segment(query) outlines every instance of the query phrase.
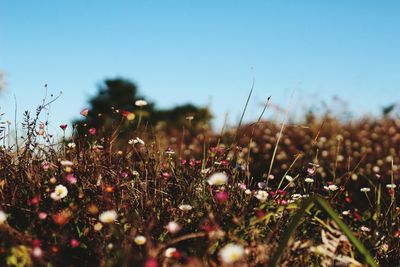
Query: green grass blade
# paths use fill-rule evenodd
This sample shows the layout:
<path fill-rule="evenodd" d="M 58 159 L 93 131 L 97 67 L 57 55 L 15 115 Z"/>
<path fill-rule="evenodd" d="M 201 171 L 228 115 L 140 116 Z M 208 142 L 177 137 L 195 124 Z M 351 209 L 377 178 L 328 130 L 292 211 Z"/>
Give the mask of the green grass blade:
<path fill-rule="evenodd" d="M 373 267 L 378 267 L 377 263 L 375 261 L 363 244 L 353 235 L 353 233 L 349 227 L 343 222 L 332 208 L 327 201 L 326 201 L 321 197 L 317 196 L 316 195 L 315 200 L 321 208 L 325 210 L 347 237 L 356 248 L 363 256 L 368 264 Z"/>
<path fill-rule="evenodd" d="M 303 201 L 303 202 L 300 208 L 293 217 L 291 221 L 291 222 L 281 238 L 278 245 L 278 248 L 269 264 L 270 267 L 273 267 L 278 266 L 279 261 L 284 252 L 291 237 L 294 233 L 296 229 L 301 222 L 302 219 L 306 213 L 307 210 L 311 208 L 314 204 L 315 200 L 312 198 L 308 198 Z"/>
<path fill-rule="evenodd" d="M 279 262 L 290 239 L 293 234 L 303 218 L 306 214 L 306 211 L 312 207 L 313 205 L 318 204 L 334 221 L 356 248 L 363 256 L 368 264 L 372 267 L 379 267 L 375 261 L 368 251 L 364 246 L 353 234 L 351 230 L 339 217 L 329 204 L 321 196 L 315 196 L 305 199 L 301 207 L 296 213 L 293 217 L 290 223 L 279 242 L 278 247 L 272 259 L 269 264 L 270 267 L 278 266 Z"/>

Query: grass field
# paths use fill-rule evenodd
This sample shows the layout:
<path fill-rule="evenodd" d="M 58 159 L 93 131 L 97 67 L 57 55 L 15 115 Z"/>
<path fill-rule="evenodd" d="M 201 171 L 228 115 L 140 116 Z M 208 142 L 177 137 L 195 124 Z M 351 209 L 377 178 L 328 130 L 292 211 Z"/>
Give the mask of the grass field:
<path fill-rule="evenodd" d="M 62 142 L 55 142 L 45 124 L 34 117 L 26 120 L 24 136 L 18 146 L 5 142 L 0 151 L 0 266 L 295 266 L 398 266 L 400 259 L 400 235 L 398 190 L 400 134 L 400 120 L 392 118 L 361 119 L 345 122 L 325 116 L 321 118 L 309 117 L 299 124 L 269 122 L 264 120 L 215 133 L 208 129 L 203 130 L 186 128 L 167 132 L 142 123 L 142 127 L 131 127 L 128 140 L 120 140 L 117 126 L 111 137 L 106 135 L 99 129 L 86 129 L 86 135 L 67 134 Z M 61 132 L 72 125 L 61 125 Z M 116 114 L 116 121 L 120 121 L 122 115 Z"/>

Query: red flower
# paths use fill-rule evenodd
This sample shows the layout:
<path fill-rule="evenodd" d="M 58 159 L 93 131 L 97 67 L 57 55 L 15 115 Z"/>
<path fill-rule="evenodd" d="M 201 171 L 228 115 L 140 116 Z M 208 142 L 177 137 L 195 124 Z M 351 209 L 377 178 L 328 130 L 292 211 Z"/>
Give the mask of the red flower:
<path fill-rule="evenodd" d="M 35 239 L 32 241 L 32 245 L 36 247 L 40 247 L 42 243 L 41 240 L 37 239 Z"/>
<path fill-rule="evenodd" d="M 362 219 L 361 215 L 359 213 L 355 212 L 353 214 L 354 218 L 358 221 L 361 221 Z"/>
<path fill-rule="evenodd" d="M 97 131 L 96 128 L 90 128 L 89 131 L 90 136 L 91 135 L 95 135 Z"/>
<path fill-rule="evenodd" d="M 265 217 L 266 213 L 265 212 L 261 210 L 257 210 L 256 213 L 257 217 L 260 219 L 264 217 Z"/>
<path fill-rule="evenodd" d="M 145 266 L 146 267 L 158 267 L 158 261 L 155 259 L 148 259 L 147 261 L 146 259 Z"/>
<path fill-rule="evenodd" d="M 28 203 L 30 205 L 38 205 L 40 202 L 40 197 L 38 196 L 33 197 L 30 201 L 29 199 Z"/>
<path fill-rule="evenodd" d="M 177 250 L 178 251 L 173 252 L 173 255 L 172 255 L 175 259 L 180 260 L 178 259 L 182 258 L 182 252 L 181 252 Z"/>
<path fill-rule="evenodd" d="M 215 198 L 218 203 L 224 203 L 228 200 L 229 196 L 227 192 L 223 191 L 219 191 L 221 192 L 217 192 L 215 195 Z"/>
<path fill-rule="evenodd" d="M 63 124 L 59 126 L 63 131 L 65 131 L 68 125 L 67 124 Z"/>
<path fill-rule="evenodd" d="M 72 248 L 75 248 L 80 246 L 80 242 L 79 241 L 75 239 L 71 239 L 70 244 Z"/>
<path fill-rule="evenodd" d="M 281 189 L 277 191 L 278 194 L 282 196 L 284 196 L 288 193 L 284 190 L 281 190 Z"/>

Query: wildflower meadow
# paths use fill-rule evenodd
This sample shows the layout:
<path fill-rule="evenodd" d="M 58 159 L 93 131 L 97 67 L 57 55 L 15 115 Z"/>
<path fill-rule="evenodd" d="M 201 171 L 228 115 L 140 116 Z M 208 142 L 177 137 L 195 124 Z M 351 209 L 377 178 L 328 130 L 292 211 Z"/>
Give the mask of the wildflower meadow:
<path fill-rule="evenodd" d="M 398 266 L 400 251 L 399 171 L 400 119 L 390 116 L 344 121 L 329 115 L 306 117 L 298 123 L 292 123 L 285 115 L 274 121 L 263 117 L 270 109 L 267 101 L 258 121 L 225 128 L 218 133 L 205 123 L 196 123 L 197 118 L 195 113 L 181 114 L 185 119 L 180 127 L 166 128 L 151 124 L 151 115 L 144 113 L 149 103 L 142 99 L 133 100 L 126 111 L 109 105 L 108 129 L 101 125 L 93 126 L 85 118 L 99 116 L 89 106 L 75 115 L 82 120 L 81 125 L 61 121 L 58 128 L 51 130 L 45 116 L 49 106 L 55 104 L 54 99 L 42 103 L 33 115 L 28 112 L 24 113 L 23 132 L 6 132 L 0 151 L 0 266 L 143 266 L 147 267 L 176 266 Z"/>

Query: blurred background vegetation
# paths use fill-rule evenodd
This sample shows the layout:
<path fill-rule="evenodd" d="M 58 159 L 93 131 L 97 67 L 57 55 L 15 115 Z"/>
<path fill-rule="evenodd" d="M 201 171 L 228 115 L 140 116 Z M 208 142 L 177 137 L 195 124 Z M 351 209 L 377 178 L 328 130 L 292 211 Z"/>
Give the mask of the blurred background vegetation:
<path fill-rule="evenodd" d="M 99 87 L 98 94 L 89 99 L 88 114 L 82 119 L 73 121 L 79 135 L 83 135 L 88 133 L 88 129 L 95 128 L 106 134 L 111 134 L 115 129 L 115 127 L 119 127 L 121 131 L 119 138 L 129 137 L 129 131 L 139 128 L 153 128 L 162 129 L 168 132 L 173 130 L 185 128 L 189 131 L 195 132 L 205 128 L 209 128 L 212 117 L 210 110 L 206 107 L 200 107 L 189 103 L 168 109 L 163 109 L 157 108 L 155 104 L 139 94 L 136 84 L 126 79 L 118 78 L 105 80 Z M 135 118 L 131 120 L 123 118 L 129 115 Z"/>

